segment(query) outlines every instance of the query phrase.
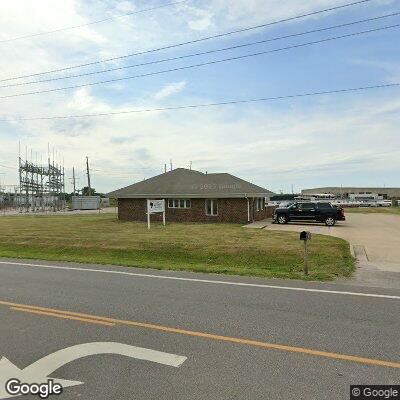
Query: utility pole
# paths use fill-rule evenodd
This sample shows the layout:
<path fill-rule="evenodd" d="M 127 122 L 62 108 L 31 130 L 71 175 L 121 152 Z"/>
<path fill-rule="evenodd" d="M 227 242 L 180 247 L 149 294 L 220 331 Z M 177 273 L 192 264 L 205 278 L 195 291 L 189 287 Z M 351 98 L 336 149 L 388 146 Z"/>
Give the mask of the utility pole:
<path fill-rule="evenodd" d="M 190 161 L 189 168 L 191 171 L 192 169 L 192 161 Z"/>
<path fill-rule="evenodd" d="M 18 198 L 19 208 L 19 212 L 22 213 L 22 174 L 21 166 L 22 168 L 21 155 L 21 144 L 19 140 L 19 157 L 18 155 L 19 163 L 19 194 Z"/>
<path fill-rule="evenodd" d="M 173 167 L 172 163 L 172 159 L 170 159 L 170 169 L 172 172 Z"/>
<path fill-rule="evenodd" d="M 79 188 L 77 191 L 76 187 L 76 183 L 81 179 L 79 178 L 77 178 L 75 174 L 75 169 L 73 166 L 72 171 L 72 178 L 69 178 L 73 185 L 73 194 L 74 196 L 79 195 Z"/>
<path fill-rule="evenodd" d="M 72 176 L 73 182 L 73 193 L 75 197 L 76 194 L 76 186 L 75 171 L 73 166 L 73 178 Z"/>
<path fill-rule="evenodd" d="M 62 187 L 63 193 L 62 198 L 63 202 L 62 206 L 64 211 L 66 210 L 66 201 L 65 184 L 65 172 L 64 159 L 63 157 L 62 176 Z"/>
<path fill-rule="evenodd" d="M 88 183 L 88 187 L 89 197 L 91 194 L 91 189 L 90 176 L 89 163 L 88 158 L 86 155 L 86 159 L 87 175 Z"/>

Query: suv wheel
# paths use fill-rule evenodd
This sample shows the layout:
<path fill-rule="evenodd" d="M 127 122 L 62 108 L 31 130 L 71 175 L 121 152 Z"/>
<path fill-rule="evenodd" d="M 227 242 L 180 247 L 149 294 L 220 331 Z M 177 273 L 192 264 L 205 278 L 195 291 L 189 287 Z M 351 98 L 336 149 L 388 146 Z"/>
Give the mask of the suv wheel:
<path fill-rule="evenodd" d="M 277 219 L 279 224 L 285 224 L 287 223 L 287 219 L 285 215 L 279 215 Z"/>
<path fill-rule="evenodd" d="M 334 226 L 336 222 L 336 220 L 332 217 L 327 217 L 325 220 L 325 224 L 328 226 Z"/>

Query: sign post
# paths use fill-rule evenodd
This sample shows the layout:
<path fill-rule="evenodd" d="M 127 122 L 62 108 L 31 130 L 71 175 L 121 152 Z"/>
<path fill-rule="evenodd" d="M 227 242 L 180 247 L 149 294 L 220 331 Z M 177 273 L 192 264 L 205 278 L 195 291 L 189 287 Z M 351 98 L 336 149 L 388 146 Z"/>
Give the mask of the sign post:
<path fill-rule="evenodd" d="M 309 272 L 308 269 L 308 252 L 307 243 L 310 239 L 311 241 L 311 232 L 303 231 L 300 234 L 300 240 L 304 241 L 304 274 L 307 276 Z"/>
<path fill-rule="evenodd" d="M 164 227 L 166 225 L 165 210 L 165 200 L 152 200 L 148 199 L 147 202 L 147 221 L 148 229 L 150 229 L 150 214 L 161 212 L 163 213 L 163 223 Z"/>

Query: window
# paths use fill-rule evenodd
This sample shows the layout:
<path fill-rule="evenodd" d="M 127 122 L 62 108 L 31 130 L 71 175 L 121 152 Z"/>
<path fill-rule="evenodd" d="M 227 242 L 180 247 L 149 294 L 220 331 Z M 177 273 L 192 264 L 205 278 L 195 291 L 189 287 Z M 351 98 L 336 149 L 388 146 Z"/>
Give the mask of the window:
<path fill-rule="evenodd" d="M 184 209 L 191 208 L 191 200 L 189 199 L 169 199 L 168 202 L 168 207 L 171 208 L 180 208 Z"/>
<path fill-rule="evenodd" d="M 206 213 L 206 215 L 213 216 L 217 216 L 218 214 L 218 201 L 215 199 L 207 199 L 205 203 Z"/>
<path fill-rule="evenodd" d="M 264 198 L 257 198 L 256 201 L 256 210 L 258 211 L 262 211 L 264 208 Z"/>
<path fill-rule="evenodd" d="M 304 210 L 308 210 L 315 209 L 315 204 L 313 203 L 301 203 L 300 205 L 300 209 Z"/>
<path fill-rule="evenodd" d="M 331 204 L 329 203 L 318 203 L 318 208 L 321 209 L 326 209 L 330 208 L 328 209 L 332 208 Z"/>

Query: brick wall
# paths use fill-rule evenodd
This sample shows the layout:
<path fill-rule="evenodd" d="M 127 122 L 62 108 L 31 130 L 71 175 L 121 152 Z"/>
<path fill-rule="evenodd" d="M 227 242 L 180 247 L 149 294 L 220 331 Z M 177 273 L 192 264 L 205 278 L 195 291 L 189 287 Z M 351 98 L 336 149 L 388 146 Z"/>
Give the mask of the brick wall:
<path fill-rule="evenodd" d="M 146 199 L 118 199 L 118 217 L 120 220 L 143 221 L 147 221 L 146 212 Z"/>
<path fill-rule="evenodd" d="M 250 199 L 250 216 L 251 220 L 256 221 L 262 220 L 265 219 L 265 209 L 261 209 L 257 210 L 257 199 Z"/>
<path fill-rule="evenodd" d="M 272 218 L 274 213 L 275 209 L 279 207 L 275 206 L 267 206 L 266 209 L 266 218 Z"/>
<path fill-rule="evenodd" d="M 166 200 L 166 220 L 176 222 L 225 222 L 242 223 L 244 224 L 248 222 L 247 207 L 247 199 L 243 198 L 229 198 L 225 199 L 218 199 L 218 216 L 207 216 L 205 213 L 205 199 L 191 199 L 191 209 L 168 208 L 168 200 Z M 146 208 L 146 199 L 118 199 L 118 217 L 120 220 L 143 221 L 147 221 Z M 265 209 L 257 211 L 255 202 L 250 199 L 250 217 L 251 221 L 256 221 L 272 217 L 275 207 L 265 207 Z M 151 221 L 162 221 L 162 213 L 151 214 Z"/>
<path fill-rule="evenodd" d="M 269 218 L 272 218 L 274 211 L 277 207 L 273 206 L 265 206 L 264 209 L 257 211 L 257 208 L 256 199 L 250 199 L 250 217 L 253 221 L 257 221 Z"/>
<path fill-rule="evenodd" d="M 243 198 L 229 198 L 225 199 L 218 199 L 218 216 L 207 216 L 205 212 L 205 199 L 191 199 L 191 209 L 168 208 L 168 202 L 166 199 L 166 220 L 177 222 L 224 222 L 247 223 L 247 200 Z M 118 216 L 120 220 L 147 221 L 146 208 L 146 199 L 118 199 Z M 162 213 L 151 214 L 151 221 L 162 221 Z M 265 214 L 265 210 L 260 212 L 256 212 L 257 218 L 262 219 L 261 216 Z"/>

